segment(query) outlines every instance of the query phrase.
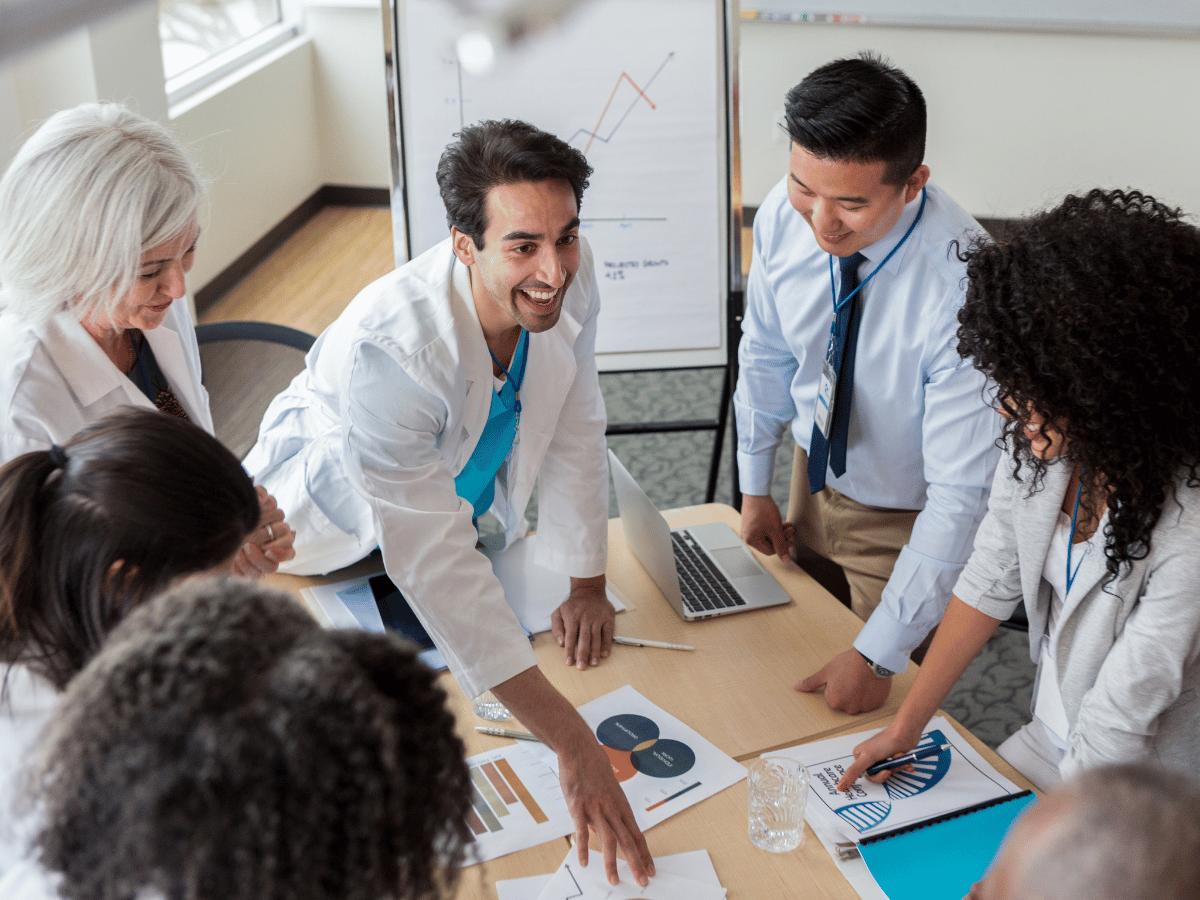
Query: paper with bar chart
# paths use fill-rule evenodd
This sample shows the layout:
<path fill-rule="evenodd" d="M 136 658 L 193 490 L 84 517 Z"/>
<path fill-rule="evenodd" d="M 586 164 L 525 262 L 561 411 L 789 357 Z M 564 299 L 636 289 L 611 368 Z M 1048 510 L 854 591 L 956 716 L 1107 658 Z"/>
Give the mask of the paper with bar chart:
<path fill-rule="evenodd" d="M 560 786 L 556 770 L 519 743 L 468 758 L 467 762 L 472 783 L 473 804 L 468 817 L 468 824 L 474 836 L 479 861 L 485 861 L 566 835 L 574 829 Z"/>
<path fill-rule="evenodd" d="M 882 728 L 776 751 L 767 755 L 791 757 L 807 766 L 811 775 L 809 803 L 806 814 L 845 839 L 856 841 L 930 819 L 992 799 L 1019 792 L 1020 788 L 983 759 L 943 716 L 932 719 L 916 749 L 949 744 L 949 749 L 915 762 L 913 773 L 897 772 L 880 785 L 861 778 L 847 791 L 838 792 L 837 781 L 853 761 L 853 748 Z"/>
<path fill-rule="evenodd" d="M 492 72 L 474 77 L 460 66 L 453 43 L 473 23 L 444 0 L 407 0 L 405 128 L 409 228 L 415 255 L 449 235 L 434 175 L 440 153 L 462 127 L 485 119 L 518 118 L 551 132 L 583 152 L 595 171 L 582 200 L 580 232 L 593 248 L 602 304 L 596 345 L 599 353 L 694 350 L 721 346 L 721 295 L 727 276 L 721 260 L 726 199 L 722 53 L 723 29 L 715 4 L 683 0 L 595 0 L 574 10 L 561 25 L 531 37 L 498 58 Z"/>
<path fill-rule="evenodd" d="M 639 826 L 644 830 L 744 779 L 747 770 L 692 729 L 654 704 L 630 686 L 626 685 L 578 708 L 578 712 L 592 728 L 628 798 Z M 548 749 L 538 746 L 531 749 L 551 766 L 556 766 L 556 759 Z"/>

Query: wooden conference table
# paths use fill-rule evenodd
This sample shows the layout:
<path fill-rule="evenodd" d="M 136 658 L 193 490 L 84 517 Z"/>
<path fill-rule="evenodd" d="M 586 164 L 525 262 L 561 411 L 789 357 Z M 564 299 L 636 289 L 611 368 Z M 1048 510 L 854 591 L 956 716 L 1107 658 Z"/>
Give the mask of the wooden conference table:
<path fill-rule="evenodd" d="M 581 672 L 563 664 L 562 651 L 549 634 L 539 634 L 533 644 L 542 672 L 576 707 L 627 684 L 700 733 L 731 757 L 746 763 L 769 750 L 880 725 L 896 711 L 918 671 L 914 665 L 896 677 L 887 703 L 875 712 L 856 717 L 829 710 L 822 696 L 794 692 L 792 685 L 850 646 L 862 625 L 858 618 L 795 565 L 755 553 L 795 601 L 789 605 L 688 624 L 678 618 L 626 545 L 620 519 L 610 521 L 608 579 L 632 607 L 616 616 L 616 634 L 694 645 L 694 653 L 614 645 L 612 655 L 598 667 Z M 645 834 L 654 855 L 707 848 L 730 900 L 753 900 L 769 896 L 789 896 L 789 888 L 806 897 L 853 898 L 857 897 L 808 828 L 802 848 L 790 854 L 771 854 L 753 848 L 746 835 L 747 804 L 743 782 L 667 820 Z M 494 881 L 556 871 L 569 847 L 566 837 L 465 869 L 458 896 L 464 900 L 495 899 Z M 478 734 L 471 704 L 448 673 L 442 677 L 469 756 L 504 745 L 509 740 Z M 712 504 L 664 512 L 672 527 L 719 521 L 739 530 L 739 514 L 729 506 Z M 273 575 L 272 582 L 291 589 L 347 577 L 351 569 L 318 579 Z M 1024 781 L 991 751 L 972 739 L 977 749 L 1005 775 L 1024 785 Z M 497 725 L 521 727 L 510 720 Z"/>

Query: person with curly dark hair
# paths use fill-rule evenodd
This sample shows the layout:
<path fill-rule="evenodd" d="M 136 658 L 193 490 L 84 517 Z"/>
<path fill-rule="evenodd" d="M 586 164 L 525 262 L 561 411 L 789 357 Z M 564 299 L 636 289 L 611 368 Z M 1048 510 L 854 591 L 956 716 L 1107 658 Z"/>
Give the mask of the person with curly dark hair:
<path fill-rule="evenodd" d="M 253 485 L 234 455 L 215 438 L 192 423 L 145 408 L 128 408 L 103 416 L 63 445 L 24 453 L 0 469 L 0 875 L 26 853 L 30 817 L 13 803 L 28 751 L 54 713 L 61 691 L 98 651 L 108 635 L 131 610 L 184 577 L 216 570 L 229 571 L 241 545 L 259 524 L 260 505 Z"/>
<path fill-rule="evenodd" d="M 890 727 L 855 749 L 856 760 L 841 783 L 846 787 L 870 765 L 914 746 L 926 722 L 993 631 L 1023 600 L 1028 614 L 1031 656 L 1038 665 L 1033 720 L 1001 745 L 999 753 L 1039 788 L 1101 763 L 1145 760 L 1170 769 L 1193 771 L 1200 749 L 1200 402 L 1196 365 L 1200 354 L 1200 232 L 1179 212 L 1139 192 L 1091 190 L 1023 223 L 996 242 L 976 242 L 964 252 L 970 284 L 959 318 L 959 352 L 995 382 L 1010 460 L 998 467 L 987 514 L 944 621 L 915 684 Z"/>
<path fill-rule="evenodd" d="M 472 786 L 445 694 L 414 648 L 395 638 L 363 631 L 322 629 L 290 595 L 243 579 L 208 580 L 183 585 L 140 607 L 119 626 L 99 654 L 71 683 L 43 746 L 36 782 L 45 823 L 37 840 L 42 863 L 25 862 L 0 883 L 0 896 L 14 898 L 224 900 L 433 900 L 451 895 L 471 834 L 466 822 Z"/>

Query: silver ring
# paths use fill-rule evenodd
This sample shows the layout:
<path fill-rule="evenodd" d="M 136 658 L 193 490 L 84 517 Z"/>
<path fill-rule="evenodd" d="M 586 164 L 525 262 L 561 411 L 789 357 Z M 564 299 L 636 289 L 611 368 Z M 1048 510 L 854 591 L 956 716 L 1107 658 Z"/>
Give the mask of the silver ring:
<path fill-rule="evenodd" d="M 271 524 L 267 524 L 266 526 L 269 542 L 273 542 L 275 540 L 275 536 Z"/>

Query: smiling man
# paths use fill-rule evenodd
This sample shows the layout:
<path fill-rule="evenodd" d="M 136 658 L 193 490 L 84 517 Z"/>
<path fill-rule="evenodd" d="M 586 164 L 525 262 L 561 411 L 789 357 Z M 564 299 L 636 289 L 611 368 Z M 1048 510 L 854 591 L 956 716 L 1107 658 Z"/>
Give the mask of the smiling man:
<path fill-rule="evenodd" d="M 754 219 L 754 245 L 735 399 L 740 483 L 744 496 L 742 526 L 745 542 L 768 554 L 791 555 L 834 585 L 844 573 L 852 609 L 867 622 L 854 644 L 795 687 L 806 692 L 822 690 L 830 707 L 853 713 L 879 708 L 887 699 L 892 678 L 940 619 L 983 514 L 997 454 L 998 419 L 986 403 L 984 379 L 955 353 L 956 315 L 964 297 L 965 267 L 956 257 L 955 244 L 980 226 L 930 180 L 924 157 L 926 118 L 923 95 L 910 78 L 871 53 L 821 66 L 787 94 L 785 119 L 792 146 L 788 175 L 769 193 Z M 797 446 L 787 525 L 769 492 L 775 451 L 789 425 Z"/>
<path fill-rule="evenodd" d="M 612 768 L 587 725 L 546 679 L 487 559 L 476 550 L 478 517 L 491 510 L 511 541 L 525 533 L 524 513 L 535 483 L 539 486 L 538 564 L 571 576 L 570 594 L 553 615 L 553 629 L 568 665 L 594 666 L 610 653 L 614 611 L 605 594 L 608 499 L 604 409 L 594 355 L 599 301 L 591 251 L 579 236 L 579 204 L 592 170 L 580 151 L 524 122 L 503 120 L 466 127 L 443 154 L 436 173 L 451 233 L 445 241 L 363 290 L 315 343 L 302 372 L 268 410 L 246 468 L 286 498 L 297 534 L 294 572 L 322 572 L 351 563 L 380 545 L 387 572 L 416 611 L 468 697 L 490 691 L 558 756 L 562 788 L 576 823 L 580 858 L 586 861 L 589 825 L 597 831 L 612 880 L 618 845 L 642 883 L 654 865 Z"/>

